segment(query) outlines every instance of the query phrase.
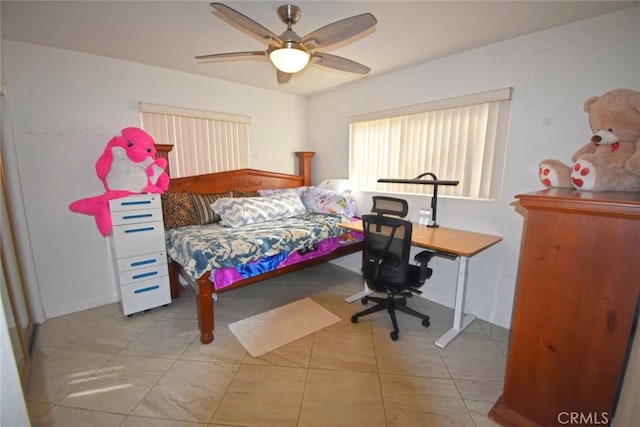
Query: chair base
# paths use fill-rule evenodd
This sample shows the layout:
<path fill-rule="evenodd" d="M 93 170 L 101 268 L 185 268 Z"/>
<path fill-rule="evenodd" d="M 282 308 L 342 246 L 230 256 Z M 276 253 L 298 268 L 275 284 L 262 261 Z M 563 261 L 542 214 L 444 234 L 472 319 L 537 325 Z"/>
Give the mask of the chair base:
<path fill-rule="evenodd" d="M 407 300 L 405 296 L 398 297 L 394 294 L 389 294 L 387 298 L 374 297 L 368 296 L 363 297 L 361 301 L 365 304 L 372 300 L 376 305 L 354 314 L 351 318 L 351 323 L 357 323 L 359 317 L 362 317 L 377 312 L 385 310 L 388 312 L 392 322 L 393 330 L 390 334 L 391 339 L 395 341 L 399 336 L 399 330 L 396 315 L 396 311 L 400 311 L 418 318 L 422 319 L 422 324 L 425 328 L 430 326 L 430 321 L 429 316 L 416 311 L 407 306 Z"/>

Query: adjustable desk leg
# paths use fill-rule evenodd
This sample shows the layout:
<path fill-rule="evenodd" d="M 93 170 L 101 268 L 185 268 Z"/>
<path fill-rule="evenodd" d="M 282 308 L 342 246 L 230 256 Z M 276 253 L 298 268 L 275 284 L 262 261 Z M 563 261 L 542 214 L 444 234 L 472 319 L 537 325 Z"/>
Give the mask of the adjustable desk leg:
<path fill-rule="evenodd" d="M 346 298 L 345 297 L 345 301 L 348 303 L 352 303 L 357 301 L 368 295 L 372 294 L 374 292 L 370 290 L 365 281 L 363 291 L 360 292 Z"/>
<path fill-rule="evenodd" d="M 454 308 L 454 314 L 453 327 L 436 341 L 436 347 L 444 348 L 452 341 L 467 327 L 476 319 L 476 316 L 469 314 L 464 315 L 466 293 L 468 278 L 468 257 L 459 257 L 458 272 L 456 287 L 456 296 Z"/>

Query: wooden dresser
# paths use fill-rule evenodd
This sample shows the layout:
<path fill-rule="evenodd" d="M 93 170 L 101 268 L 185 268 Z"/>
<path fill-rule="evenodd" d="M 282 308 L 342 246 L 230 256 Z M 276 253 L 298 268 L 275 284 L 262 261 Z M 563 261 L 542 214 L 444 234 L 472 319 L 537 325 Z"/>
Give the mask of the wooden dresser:
<path fill-rule="evenodd" d="M 640 288 L 640 193 L 597 193 L 560 189 L 552 189 L 516 196 L 526 217 L 513 318 L 511 341 L 508 356 L 503 394 L 490 411 L 489 417 L 506 426 L 607 425 L 611 420 L 624 370 L 632 326 L 637 311 Z"/>

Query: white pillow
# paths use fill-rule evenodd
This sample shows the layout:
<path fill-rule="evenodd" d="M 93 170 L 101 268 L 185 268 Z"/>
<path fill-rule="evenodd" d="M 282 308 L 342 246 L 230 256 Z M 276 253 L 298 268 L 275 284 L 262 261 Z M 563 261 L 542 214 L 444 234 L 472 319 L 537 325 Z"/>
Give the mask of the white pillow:
<path fill-rule="evenodd" d="M 317 187 L 317 188 L 335 191 L 340 192 L 351 192 L 350 183 L 349 179 L 326 179 L 321 182 Z"/>
<path fill-rule="evenodd" d="M 300 198 L 295 192 L 285 192 L 285 193 L 262 197 L 228 198 L 222 198 L 213 202 L 210 206 L 216 214 L 220 215 L 221 219 L 220 224 L 224 226 L 233 227 L 269 221 L 286 218 L 307 213 L 307 211 Z"/>
<path fill-rule="evenodd" d="M 304 192 L 310 187 L 306 186 L 301 186 L 299 187 L 279 189 L 262 189 L 256 190 L 260 196 L 270 196 L 278 194 L 289 193 L 293 192 L 294 193 L 301 197 Z"/>

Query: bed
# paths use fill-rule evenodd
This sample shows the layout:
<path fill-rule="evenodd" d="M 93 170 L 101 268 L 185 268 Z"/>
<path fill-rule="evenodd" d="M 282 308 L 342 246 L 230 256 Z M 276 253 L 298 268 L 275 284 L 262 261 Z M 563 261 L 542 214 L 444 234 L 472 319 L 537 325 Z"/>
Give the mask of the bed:
<path fill-rule="evenodd" d="M 171 226 L 167 229 L 167 252 L 169 256 L 169 271 L 172 298 L 180 297 L 181 281 L 192 286 L 196 293 L 196 302 L 201 343 L 207 344 L 213 341 L 214 319 L 214 297 L 221 293 L 324 262 L 362 250 L 361 235 L 354 234 L 337 225 L 349 219 L 343 215 L 324 215 L 307 211 L 281 220 L 222 226 L 218 217 L 214 224 L 201 225 Z M 298 159 L 298 175 L 287 174 L 251 169 L 241 169 L 232 171 L 172 179 L 168 191 L 163 197 L 163 210 L 165 217 L 165 225 L 180 216 L 169 207 L 179 206 L 179 202 L 187 193 L 192 201 L 202 199 L 216 204 L 215 215 L 227 208 L 222 222 L 233 220 L 233 215 L 229 214 L 239 204 L 265 203 L 271 201 L 289 206 L 287 197 L 301 188 L 311 187 L 311 162 L 314 152 L 295 152 Z M 207 244 L 210 234 L 218 239 L 220 232 L 227 234 L 227 240 L 217 241 L 211 249 Z M 214 215 L 213 209 L 196 204 L 195 209 L 200 209 L 199 215 Z M 158 147 L 159 156 L 164 156 L 170 147 Z M 211 200 L 211 195 L 220 196 Z"/>

